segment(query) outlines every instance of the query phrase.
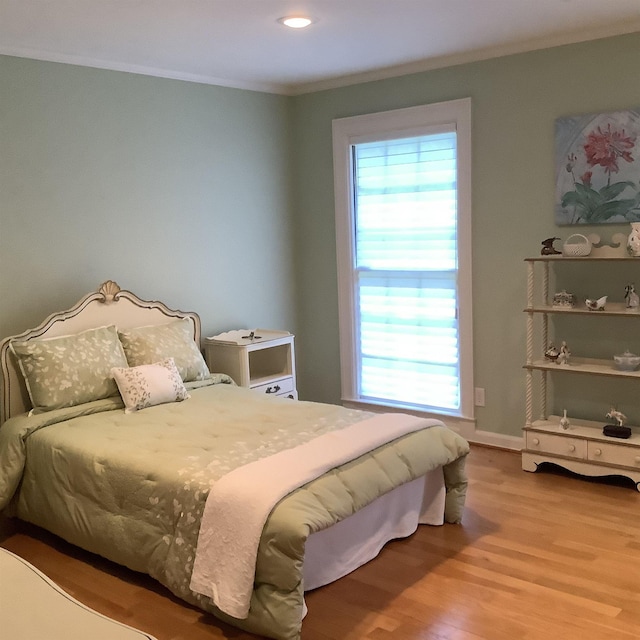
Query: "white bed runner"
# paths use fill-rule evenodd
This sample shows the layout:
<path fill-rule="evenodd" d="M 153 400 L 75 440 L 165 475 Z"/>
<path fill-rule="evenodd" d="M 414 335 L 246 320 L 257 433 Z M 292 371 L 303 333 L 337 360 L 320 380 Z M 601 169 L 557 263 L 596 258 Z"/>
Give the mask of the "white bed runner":
<path fill-rule="evenodd" d="M 203 514 L 190 588 L 194 591 L 209 597 L 220 610 L 236 618 L 243 619 L 248 615 L 255 574 L 255 566 L 260 537 L 269 514 L 278 501 L 289 493 L 326 472 L 406 434 L 426 428 L 444 424 L 439 420 L 419 418 L 405 414 L 386 413 L 378 415 L 340 430 L 325 434 L 309 442 L 240 467 L 223 476 L 213 487 L 208 497 Z"/>

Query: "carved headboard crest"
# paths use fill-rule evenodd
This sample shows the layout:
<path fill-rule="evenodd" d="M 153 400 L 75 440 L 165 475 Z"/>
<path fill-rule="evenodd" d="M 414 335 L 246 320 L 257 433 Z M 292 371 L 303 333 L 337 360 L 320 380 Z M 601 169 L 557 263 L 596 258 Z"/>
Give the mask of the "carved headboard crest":
<path fill-rule="evenodd" d="M 120 286 L 114 281 L 108 280 L 102 284 L 98 291 L 103 297 L 100 301 L 101 303 L 109 304 L 119 299 L 119 294 L 121 290 Z"/>

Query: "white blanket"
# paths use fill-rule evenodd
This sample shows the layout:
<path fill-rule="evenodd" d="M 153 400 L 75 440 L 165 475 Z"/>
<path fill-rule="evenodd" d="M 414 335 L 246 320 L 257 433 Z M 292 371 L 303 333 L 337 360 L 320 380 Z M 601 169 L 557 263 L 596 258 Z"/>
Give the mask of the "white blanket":
<path fill-rule="evenodd" d="M 238 468 L 223 476 L 213 487 L 208 497 L 203 514 L 190 588 L 194 591 L 209 597 L 220 610 L 236 618 L 243 619 L 248 615 L 254 580 L 256 560 L 260 537 L 269 514 L 278 501 L 289 493 L 326 472 L 406 434 L 443 423 L 437 420 L 419 418 L 405 414 L 388 413 L 378 415 L 335 432 L 330 432 L 297 447 L 283 451 Z"/>

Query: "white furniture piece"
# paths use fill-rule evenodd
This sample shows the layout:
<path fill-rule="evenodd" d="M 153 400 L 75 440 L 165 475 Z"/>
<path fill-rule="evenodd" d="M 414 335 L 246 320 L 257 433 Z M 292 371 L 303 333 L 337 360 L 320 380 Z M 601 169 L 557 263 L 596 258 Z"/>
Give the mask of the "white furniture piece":
<path fill-rule="evenodd" d="M 154 640 L 153 636 L 116 621 L 93 610 L 74 599 L 27 561 L 4 548 L 0 548 L 0 618 L 2 622 L 2 637 L 13 640 L 33 640 L 37 638 L 51 640 Z"/>
<path fill-rule="evenodd" d="M 214 373 L 226 373 L 240 386 L 247 387 L 258 392 L 297 399 L 295 364 L 294 335 L 286 331 L 240 329 L 223 333 L 216 336 L 205 338 L 205 357 L 210 371 Z"/>
<path fill-rule="evenodd" d="M 549 462 L 583 475 L 599 477 L 617 475 L 631 478 L 640 492 L 640 429 L 633 427 L 630 439 L 621 439 L 604 436 L 602 430 L 605 420 L 595 422 L 570 418 L 570 426 L 565 431 L 560 424 L 560 416 L 547 415 L 547 379 L 550 372 L 556 375 L 575 373 L 621 379 L 634 379 L 640 382 L 640 371 L 620 371 L 615 368 L 613 360 L 571 357 L 568 365 L 559 365 L 543 357 L 542 351 L 549 345 L 549 315 L 554 314 L 569 314 L 577 318 L 608 317 L 613 322 L 623 317 L 637 318 L 640 331 L 640 314 L 637 310 L 627 309 L 624 303 L 607 303 L 604 310 L 590 311 L 583 302 L 578 302 L 575 307 L 552 305 L 549 290 L 550 264 L 588 261 L 604 268 L 609 263 L 625 261 L 640 265 L 640 259 L 620 256 L 589 257 L 570 257 L 553 255 L 527 258 L 527 288 L 526 385 L 526 420 L 524 428 L 524 447 L 522 451 L 522 469 L 534 472 L 542 462 Z M 543 346 L 538 358 L 534 352 L 534 334 L 536 327 L 535 316 L 541 317 L 541 333 L 539 337 Z M 539 377 L 540 417 L 534 420 L 534 373 Z M 536 265 L 542 266 L 540 303 L 535 300 L 536 277 Z"/>

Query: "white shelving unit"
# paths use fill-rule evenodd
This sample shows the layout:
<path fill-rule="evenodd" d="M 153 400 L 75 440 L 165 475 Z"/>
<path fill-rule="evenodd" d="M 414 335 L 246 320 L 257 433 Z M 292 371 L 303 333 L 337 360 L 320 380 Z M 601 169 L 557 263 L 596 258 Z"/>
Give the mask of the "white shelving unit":
<path fill-rule="evenodd" d="M 613 323 L 622 317 L 638 319 L 638 328 L 640 332 L 640 311 L 627 309 L 624 303 L 608 303 L 603 311 L 590 311 L 586 307 L 562 308 L 554 307 L 551 303 L 549 288 L 551 264 L 588 261 L 606 269 L 607 263 L 626 261 L 640 266 L 640 259 L 628 257 L 590 257 L 541 256 L 527 259 L 527 297 L 526 389 L 524 439 L 525 443 L 522 452 L 522 468 L 527 471 L 535 471 L 542 462 L 551 462 L 577 473 L 589 476 L 621 475 L 632 479 L 640 492 L 640 429 L 632 426 L 632 435 L 628 440 L 604 436 L 602 432 L 603 423 L 570 418 L 571 426 L 565 430 L 560 425 L 560 416 L 549 416 L 547 410 L 547 393 L 548 374 L 563 375 L 571 373 L 622 379 L 636 379 L 640 384 L 640 371 L 621 371 L 616 369 L 612 360 L 571 357 L 568 365 L 558 365 L 546 359 L 536 357 L 534 345 L 536 334 L 536 316 L 541 316 L 541 342 L 545 349 L 549 342 L 549 316 L 554 313 L 574 316 L 609 317 Z M 540 410 L 539 417 L 534 420 L 534 374 L 537 378 Z M 541 280 L 540 301 L 536 301 L 536 282 Z M 536 273 L 536 265 L 541 266 L 542 274 Z"/>
<path fill-rule="evenodd" d="M 239 386 L 247 387 L 257 392 L 297 399 L 295 364 L 294 335 L 284 331 L 240 329 L 228 332 L 204 339 L 206 364 L 211 372 L 224 373 L 232 377 Z"/>

